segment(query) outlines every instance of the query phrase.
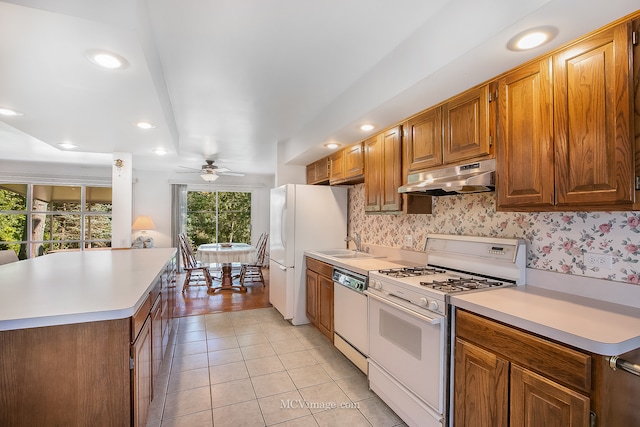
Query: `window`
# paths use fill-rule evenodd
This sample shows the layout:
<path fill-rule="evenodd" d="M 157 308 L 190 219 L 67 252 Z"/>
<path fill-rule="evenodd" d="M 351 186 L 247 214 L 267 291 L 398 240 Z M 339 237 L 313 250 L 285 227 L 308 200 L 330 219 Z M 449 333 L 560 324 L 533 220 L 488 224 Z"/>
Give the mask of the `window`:
<path fill-rule="evenodd" d="M 0 249 L 14 249 L 21 260 L 42 255 L 54 250 L 71 249 L 80 249 L 111 246 L 111 221 L 112 199 L 111 187 L 101 187 L 27 184 L 0 184 Z"/>
<path fill-rule="evenodd" d="M 251 192 L 216 192 L 188 191 L 187 196 L 187 234 L 194 248 L 206 243 L 231 242 L 251 243 Z"/>

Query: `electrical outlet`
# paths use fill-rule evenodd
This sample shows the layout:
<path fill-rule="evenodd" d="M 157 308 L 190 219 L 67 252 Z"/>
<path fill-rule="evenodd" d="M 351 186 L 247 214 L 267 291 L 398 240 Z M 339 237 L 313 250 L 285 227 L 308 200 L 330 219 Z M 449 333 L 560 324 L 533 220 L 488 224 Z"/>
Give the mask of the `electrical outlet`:
<path fill-rule="evenodd" d="M 597 267 L 601 269 L 606 269 L 610 270 L 612 267 L 612 256 L 609 254 L 585 253 L 584 256 L 584 262 L 585 266 L 592 267 Z"/>
<path fill-rule="evenodd" d="M 412 248 L 413 246 L 413 239 L 412 235 L 405 235 L 404 238 L 404 247 L 407 248 Z"/>

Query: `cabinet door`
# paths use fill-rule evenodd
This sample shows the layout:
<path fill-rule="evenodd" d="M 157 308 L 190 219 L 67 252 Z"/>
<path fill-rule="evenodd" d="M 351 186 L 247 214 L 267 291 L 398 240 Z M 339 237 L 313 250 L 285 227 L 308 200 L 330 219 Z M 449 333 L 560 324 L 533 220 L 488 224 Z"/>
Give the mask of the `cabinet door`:
<path fill-rule="evenodd" d="M 329 157 L 324 158 L 319 160 L 315 163 L 315 178 L 316 182 L 321 182 L 328 181 L 330 172 L 329 167 Z"/>
<path fill-rule="evenodd" d="M 312 324 L 318 326 L 318 311 L 319 307 L 318 296 L 319 291 L 318 288 L 319 285 L 318 280 L 319 275 L 315 272 L 311 270 L 307 269 L 306 272 L 306 311 L 307 317 Z"/>
<path fill-rule="evenodd" d="M 365 178 L 365 211 L 380 211 L 381 203 L 382 162 L 382 150 L 380 140 L 377 135 L 368 139 L 364 143 Z"/>
<path fill-rule="evenodd" d="M 330 167 L 329 165 L 330 172 L 329 179 L 331 184 L 341 182 L 345 177 L 345 165 L 344 163 L 345 159 L 344 154 L 344 150 L 341 150 L 330 156 Z"/>
<path fill-rule="evenodd" d="M 455 350 L 454 405 L 454 426 L 459 427 L 508 427 L 509 400 L 508 392 L 509 384 L 509 362 L 488 351 L 460 339 L 456 337 Z"/>
<path fill-rule="evenodd" d="M 332 341 L 333 341 L 333 287 L 333 279 L 320 275 L 318 277 L 319 296 L 318 327 L 320 331 Z"/>
<path fill-rule="evenodd" d="M 516 70 L 501 78 L 498 83 L 499 128 L 496 151 L 497 159 L 497 208 L 514 207 L 538 207 L 554 205 L 552 86 L 551 81 L 551 58 L 545 58 L 538 62 Z"/>
<path fill-rule="evenodd" d="M 163 304 L 162 301 L 163 299 L 161 293 L 157 298 L 151 312 L 151 332 L 152 354 L 152 400 L 153 398 L 153 392 L 158 375 L 160 370 L 160 366 L 162 362 L 163 352 L 162 337 L 163 339 L 162 328 L 163 324 L 162 319 L 162 308 Z"/>
<path fill-rule="evenodd" d="M 428 110 L 413 118 L 408 120 L 405 131 L 405 139 L 403 142 L 407 165 L 407 173 L 409 173 L 428 168 L 441 165 L 443 161 L 442 151 L 443 143 L 442 114 L 442 107 L 440 106 Z"/>
<path fill-rule="evenodd" d="M 445 164 L 472 158 L 482 157 L 491 154 L 489 116 L 489 84 L 478 88 L 470 90 L 452 99 L 443 106 L 443 111 L 445 127 L 443 159 Z"/>
<path fill-rule="evenodd" d="M 344 178 L 348 180 L 349 179 L 358 177 L 362 177 L 364 170 L 364 165 L 363 144 L 359 143 L 346 148 L 343 152 L 344 160 Z"/>
<path fill-rule="evenodd" d="M 402 151 L 401 126 L 398 126 L 385 132 L 381 136 L 382 152 L 382 161 L 381 204 L 380 211 L 400 211 L 402 207 L 401 203 L 402 199 L 398 189 L 402 184 Z"/>
<path fill-rule="evenodd" d="M 592 36 L 555 55 L 553 59 L 554 75 L 556 205 L 628 205 L 634 201 L 634 171 L 631 129 L 630 125 L 631 99 L 630 59 L 631 51 L 630 23 L 624 23 Z"/>
<path fill-rule="evenodd" d="M 590 399 L 585 396 L 571 390 L 539 375 L 516 365 L 512 365 L 511 372 L 511 427 L 584 427 L 589 425 L 590 405 Z"/>
<path fill-rule="evenodd" d="M 131 374 L 132 378 L 133 422 L 133 426 L 145 426 L 149 411 L 152 395 L 152 358 L 151 319 L 148 317 L 140 331 L 136 340 L 132 345 L 133 368 Z"/>

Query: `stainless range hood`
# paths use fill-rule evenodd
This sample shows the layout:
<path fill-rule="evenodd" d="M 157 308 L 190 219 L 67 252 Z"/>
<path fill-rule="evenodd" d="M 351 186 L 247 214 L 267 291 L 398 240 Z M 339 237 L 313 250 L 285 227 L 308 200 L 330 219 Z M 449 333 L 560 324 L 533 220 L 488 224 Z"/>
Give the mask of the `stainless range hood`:
<path fill-rule="evenodd" d="M 462 165 L 458 165 L 411 174 L 408 177 L 408 183 L 398 189 L 399 193 L 440 196 L 447 195 L 452 195 L 462 193 L 470 193 L 494 191 L 495 187 L 495 169 L 496 163 L 495 159 L 489 159 Z"/>

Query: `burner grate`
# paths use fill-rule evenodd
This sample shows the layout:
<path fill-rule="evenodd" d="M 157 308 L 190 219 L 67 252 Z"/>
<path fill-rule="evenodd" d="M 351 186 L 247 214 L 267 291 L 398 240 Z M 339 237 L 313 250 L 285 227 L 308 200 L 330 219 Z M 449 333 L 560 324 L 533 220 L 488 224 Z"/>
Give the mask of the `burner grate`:
<path fill-rule="evenodd" d="M 399 278 L 421 276 L 445 273 L 445 270 L 438 269 L 431 267 L 404 267 L 400 268 L 384 269 L 377 271 L 381 274 L 388 275 L 386 276 Z"/>
<path fill-rule="evenodd" d="M 481 289 L 503 286 L 502 282 L 491 281 L 486 279 L 472 278 L 449 278 L 449 279 L 442 281 L 435 280 L 431 282 L 420 282 L 420 285 L 425 287 L 431 289 L 447 293 L 452 293 L 470 290 Z"/>

